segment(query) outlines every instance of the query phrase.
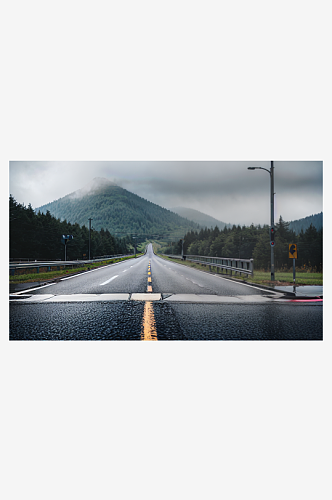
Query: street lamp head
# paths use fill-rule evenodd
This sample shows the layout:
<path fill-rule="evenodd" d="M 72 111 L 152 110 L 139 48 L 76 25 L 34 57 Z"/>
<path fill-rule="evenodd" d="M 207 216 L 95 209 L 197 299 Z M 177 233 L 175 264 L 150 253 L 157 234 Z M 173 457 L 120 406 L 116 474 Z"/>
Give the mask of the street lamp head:
<path fill-rule="evenodd" d="M 247 169 L 251 170 L 255 170 L 257 168 L 255 167 L 247 167 Z"/>

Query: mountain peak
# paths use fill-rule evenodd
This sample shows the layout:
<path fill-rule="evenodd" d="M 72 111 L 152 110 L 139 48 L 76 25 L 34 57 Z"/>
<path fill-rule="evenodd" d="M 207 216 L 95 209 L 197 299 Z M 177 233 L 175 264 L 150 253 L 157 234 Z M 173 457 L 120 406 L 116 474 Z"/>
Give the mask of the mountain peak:
<path fill-rule="evenodd" d="M 118 186 L 113 182 L 111 181 L 106 178 L 99 177 L 95 177 L 92 181 L 87 184 L 77 191 L 68 195 L 71 198 L 80 198 L 80 197 L 97 193 L 103 189 L 113 186 Z"/>
<path fill-rule="evenodd" d="M 151 236 L 168 239 L 171 237 L 175 238 L 179 235 L 184 235 L 187 231 L 199 229 L 195 223 L 185 219 L 126 190 L 105 178 L 96 177 L 85 186 L 77 191 L 39 208 L 43 214 L 48 210 L 57 218 L 84 226 L 91 217 L 95 230 L 107 229 L 113 234 L 123 236 L 133 234 L 143 239 Z"/>
<path fill-rule="evenodd" d="M 106 178 L 102 177 L 96 177 L 92 179 L 92 184 L 101 184 L 116 185 L 115 183 Z"/>
<path fill-rule="evenodd" d="M 93 178 L 92 182 L 86 186 L 85 187 L 92 191 L 96 190 L 100 188 L 111 186 L 116 186 L 116 184 L 108 179 L 106 178 L 100 177 L 97 177 Z"/>

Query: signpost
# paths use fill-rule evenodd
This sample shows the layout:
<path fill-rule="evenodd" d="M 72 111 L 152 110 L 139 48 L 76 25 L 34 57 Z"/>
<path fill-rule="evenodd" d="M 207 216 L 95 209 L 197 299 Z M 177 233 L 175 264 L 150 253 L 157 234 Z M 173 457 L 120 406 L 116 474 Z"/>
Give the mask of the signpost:
<path fill-rule="evenodd" d="M 297 257 L 297 245 L 295 244 L 289 244 L 289 258 L 293 258 L 293 291 L 295 294 L 295 260 Z"/>

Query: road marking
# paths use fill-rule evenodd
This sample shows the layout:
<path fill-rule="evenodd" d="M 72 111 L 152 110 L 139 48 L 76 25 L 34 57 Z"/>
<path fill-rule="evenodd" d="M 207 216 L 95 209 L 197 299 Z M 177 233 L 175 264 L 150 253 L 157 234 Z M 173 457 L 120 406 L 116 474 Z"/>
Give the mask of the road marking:
<path fill-rule="evenodd" d="M 158 341 L 154 315 L 153 306 L 151 301 L 146 301 L 144 307 L 143 319 L 142 323 L 141 338 L 142 341 Z"/>
<path fill-rule="evenodd" d="M 42 286 L 37 286 L 37 287 L 12 293 L 11 295 L 19 295 L 29 293 L 31 291 L 39 290 L 39 289 L 54 285 L 57 283 L 50 283 Z"/>
<path fill-rule="evenodd" d="M 93 302 L 108 301 L 128 301 L 130 297 L 130 293 L 119 293 L 117 294 L 82 294 L 60 295 L 42 294 L 36 295 L 32 295 L 27 298 L 18 300 L 18 298 L 10 300 L 10 302 L 23 303 L 33 303 L 68 302 L 88 302 L 95 301 Z"/>
<path fill-rule="evenodd" d="M 93 273 L 102 269 L 106 269 L 108 267 L 116 266 L 119 264 L 121 264 L 121 262 L 117 262 L 114 264 L 109 264 L 106 266 L 96 267 L 96 269 L 90 269 L 90 271 L 84 271 L 84 272 L 79 274 L 75 274 L 72 276 L 68 276 L 65 278 L 60 278 L 60 282 L 61 281 L 69 280 L 73 278 L 77 278 L 80 276 L 84 276 L 89 273 Z"/>
<path fill-rule="evenodd" d="M 50 294 L 41 294 L 37 295 L 34 295 L 30 296 L 29 294 L 26 298 L 18 300 L 16 295 L 12 300 L 10 295 L 10 302 L 34 302 L 41 302 L 56 296 Z"/>
<path fill-rule="evenodd" d="M 137 301 L 158 301 L 162 300 L 162 298 L 161 293 L 150 293 L 147 292 L 143 293 L 132 293 L 130 299 L 130 300 Z"/>
<path fill-rule="evenodd" d="M 294 299 L 288 301 L 290 302 L 322 302 L 323 300 L 322 298 L 318 298 L 316 299 Z"/>
<path fill-rule="evenodd" d="M 99 285 L 102 286 L 107 284 L 119 276 L 117 275 L 115 276 L 114 276 L 108 280 L 101 284 Z"/>
<path fill-rule="evenodd" d="M 281 305 L 286 304 L 300 302 L 301 305 L 306 303 L 319 306 L 323 304 L 323 298 L 309 299 L 290 299 L 286 297 L 281 297 L 257 295 L 227 296 L 191 294 L 174 294 L 163 298 L 161 293 L 156 293 L 146 292 L 144 293 L 128 293 L 84 294 L 61 295 L 43 294 L 25 295 L 10 294 L 9 302 L 19 304 L 43 303 L 60 302 L 71 302 L 126 301 L 139 301 L 150 302 L 154 301 L 173 302 L 226 304 L 228 303 L 243 304 L 259 304 L 272 303 Z"/>
<path fill-rule="evenodd" d="M 277 302 L 277 301 L 265 296 L 261 295 L 230 296 L 224 296 L 201 294 L 174 294 L 164 299 L 165 302 L 176 302 L 199 303 L 211 303 L 220 304 L 235 303 L 240 304 L 253 303 L 264 304 L 272 301 Z"/>
<path fill-rule="evenodd" d="M 151 262 L 149 259 L 148 272 L 148 283 L 152 283 L 151 270 Z M 147 288 L 147 292 L 150 293 L 152 293 L 153 289 L 152 291 L 152 284 L 148 284 Z"/>

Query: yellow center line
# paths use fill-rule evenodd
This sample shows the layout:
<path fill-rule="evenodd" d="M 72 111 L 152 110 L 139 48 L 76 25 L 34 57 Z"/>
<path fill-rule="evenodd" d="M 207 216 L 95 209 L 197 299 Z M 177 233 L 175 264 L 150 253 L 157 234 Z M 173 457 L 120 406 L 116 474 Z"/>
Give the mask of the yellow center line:
<path fill-rule="evenodd" d="M 157 335 L 155 320 L 153 308 L 153 305 L 151 301 L 146 301 L 144 308 L 142 325 L 141 334 L 141 340 L 147 341 L 152 340 L 158 340 Z M 150 260 L 149 262 L 148 271 L 148 283 L 153 283 L 152 282 Z M 152 285 L 148 284 L 147 292 L 152 292 Z"/>
<path fill-rule="evenodd" d="M 146 301 L 145 304 L 144 309 L 142 326 L 141 335 L 141 341 L 158 341 L 156 328 L 154 315 L 153 306 L 151 301 Z"/>
<path fill-rule="evenodd" d="M 147 288 L 147 292 L 152 292 L 152 286 L 151 282 L 152 284 L 151 269 L 151 265 L 149 260 L 148 273 L 148 283 L 151 283 L 149 284 L 148 284 Z"/>

